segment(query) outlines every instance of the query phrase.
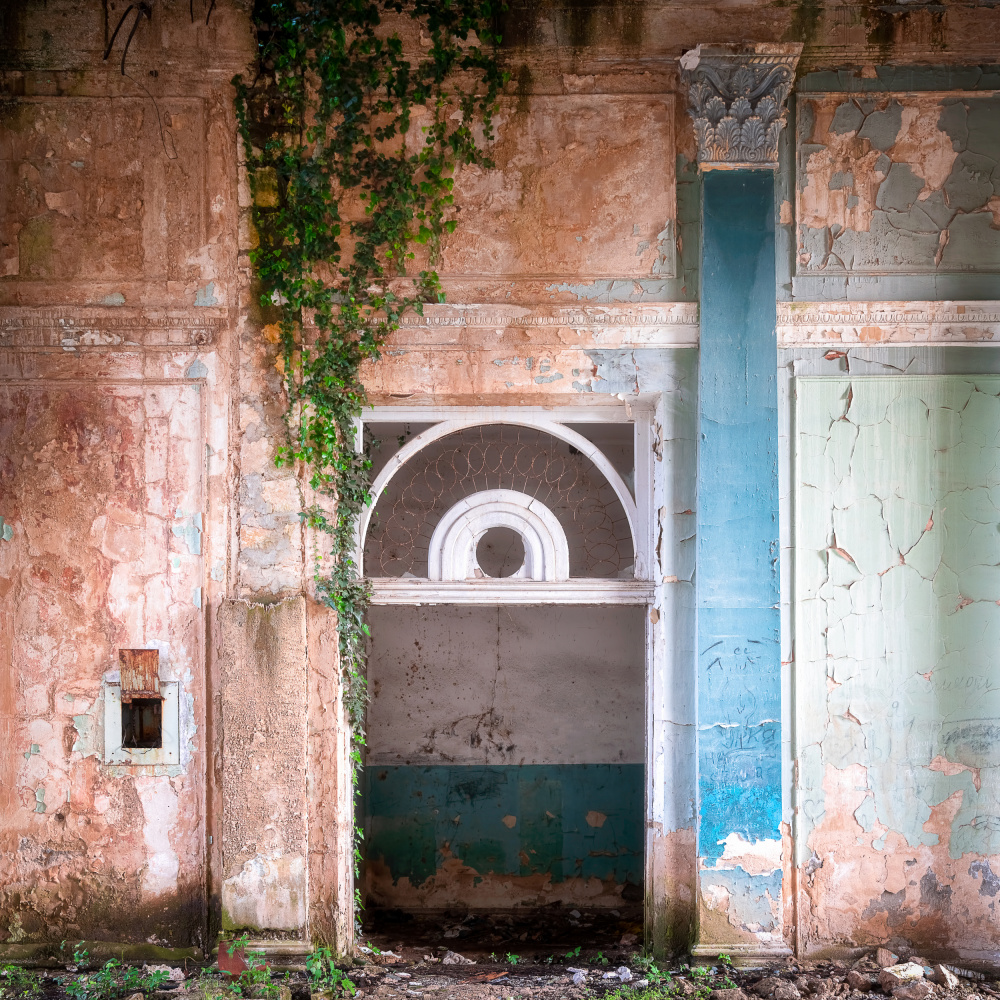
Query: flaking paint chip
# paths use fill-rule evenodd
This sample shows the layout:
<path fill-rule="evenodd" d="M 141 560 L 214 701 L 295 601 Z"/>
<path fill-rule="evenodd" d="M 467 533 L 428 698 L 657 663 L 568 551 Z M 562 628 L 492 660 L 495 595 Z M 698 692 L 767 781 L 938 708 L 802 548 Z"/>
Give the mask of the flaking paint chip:
<path fill-rule="evenodd" d="M 515 816 L 511 815 L 507 815 L 502 818 L 502 823 L 509 829 L 513 829 L 517 821 Z"/>
<path fill-rule="evenodd" d="M 607 819 L 606 814 L 598 811 L 590 810 L 586 815 L 586 821 L 589 826 L 593 828 L 602 828 Z"/>

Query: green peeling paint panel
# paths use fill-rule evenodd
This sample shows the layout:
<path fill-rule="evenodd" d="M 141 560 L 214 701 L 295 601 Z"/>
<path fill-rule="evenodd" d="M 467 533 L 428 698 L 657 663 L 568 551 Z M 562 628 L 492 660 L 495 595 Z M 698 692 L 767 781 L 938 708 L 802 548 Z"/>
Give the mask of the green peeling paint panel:
<path fill-rule="evenodd" d="M 366 859 L 386 863 L 394 881 L 407 877 L 416 886 L 433 876 L 447 857 L 456 857 L 480 874 L 524 875 L 550 874 L 554 883 L 576 876 L 643 885 L 643 764 L 584 764 L 576 765 L 465 766 L 369 766 L 365 771 Z"/>
<path fill-rule="evenodd" d="M 801 848 L 808 857 L 808 833 L 824 815 L 823 782 L 825 768 L 864 767 L 868 793 L 855 814 L 862 829 L 871 830 L 877 822 L 904 836 L 911 846 L 938 844 L 938 835 L 923 829 L 933 807 L 960 790 L 961 804 L 951 827 L 950 856 L 1000 853 L 1000 603 L 1000 376 L 941 376 L 795 379 L 795 682 L 798 731 L 811 737 L 799 745 Z"/>

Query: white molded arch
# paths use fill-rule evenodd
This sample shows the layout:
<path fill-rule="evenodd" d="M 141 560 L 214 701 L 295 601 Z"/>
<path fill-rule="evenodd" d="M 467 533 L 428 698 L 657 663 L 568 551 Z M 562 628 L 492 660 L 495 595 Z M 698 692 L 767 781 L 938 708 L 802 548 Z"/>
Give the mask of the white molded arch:
<path fill-rule="evenodd" d="M 396 472 L 422 449 L 446 436 L 471 427 L 499 424 L 518 426 L 543 431 L 571 445 L 589 458 L 605 477 L 614 490 L 625 511 L 632 537 L 637 572 L 641 564 L 637 506 L 624 480 L 599 448 L 581 434 L 555 421 L 523 419 L 505 415 L 485 419 L 480 416 L 450 419 L 438 423 L 410 439 L 387 463 L 372 483 L 370 504 L 362 511 L 358 522 L 356 563 L 359 573 L 363 574 L 363 550 L 370 522 L 379 498 Z"/>
<path fill-rule="evenodd" d="M 428 579 L 438 581 L 457 581 L 475 578 L 478 567 L 477 546 L 483 535 L 493 527 L 507 527 L 519 533 L 523 540 L 525 553 L 524 563 L 509 579 L 526 579 L 549 582 L 567 580 L 569 576 L 569 556 L 566 536 L 556 516 L 538 500 L 520 492 L 509 490 L 487 490 L 466 497 L 449 509 L 438 523 L 431 537 L 428 556 Z"/>

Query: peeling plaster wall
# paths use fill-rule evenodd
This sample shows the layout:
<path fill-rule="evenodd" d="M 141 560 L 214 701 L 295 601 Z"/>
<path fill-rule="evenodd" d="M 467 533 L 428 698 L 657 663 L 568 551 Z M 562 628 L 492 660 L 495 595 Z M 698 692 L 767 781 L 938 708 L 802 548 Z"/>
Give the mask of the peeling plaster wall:
<path fill-rule="evenodd" d="M 834 93 L 813 93 L 820 81 L 806 81 L 796 101 L 796 244 L 794 270 L 797 297 L 843 297 L 920 298 L 989 295 L 995 280 L 981 276 L 1000 270 L 1000 101 L 994 93 L 902 92 L 889 89 L 895 81 L 886 80 L 882 89 Z M 914 275 L 928 275 L 923 294 L 914 290 Z M 949 72 L 940 70 L 939 79 L 945 83 Z M 925 290 L 938 286 L 938 294 Z"/>
<path fill-rule="evenodd" d="M 9 941 L 28 944 L 64 936 L 204 947 L 204 710 L 201 517 L 204 506 L 202 467 L 204 414 L 197 384 L 19 380 L 0 385 L 0 510 L 12 530 L 0 546 L 0 591 L 3 597 L 3 690 L 5 786 L 12 792 L 1 819 L 0 906 Z M 180 764 L 138 768 L 103 765 L 103 680 L 117 680 L 117 648 L 152 647 L 160 650 L 160 678 L 180 683 Z"/>
<path fill-rule="evenodd" d="M 365 775 L 366 893 L 372 905 L 441 908 L 458 905 L 489 909 L 556 903 L 622 908 L 640 900 L 643 869 L 643 607 L 429 607 L 373 608 L 368 619 L 373 632 L 369 677 L 372 690 Z"/>
<path fill-rule="evenodd" d="M 938 953 L 996 962 L 996 906 L 1000 816 L 997 750 L 998 701 L 994 664 L 1000 626 L 1000 516 L 997 511 L 1000 408 L 1000 376 L 938 376 L 796 378 L 795 382 L 795 754 L 799 777 L 796 793 L 799 947 L 809 951 L 841 943 L 911 945 L 928 955 Z"/>
<path fill-rule="evenodd" d="M 351 794 L 332 616 L 309 599 L 313 554 L 297 513 L 312 500 L 293 471 L 272 464 L 283 433 L 276 336 L 251 281 L 251 194 L 239 165 L 229 81 L 254 51 L 246 3 L 219 0 L 206 23 L 191 24 L 185 4 L 157 4 L 134 36 L 125 77 L 101 58 L 115 5 L 23 0 L 0 13 L 8 44 L 0 56 L 0 371 L 6 403 L 0 470 L 0 948 L 8 952 L 79 935 L 180 946 L 206 943 L 217 928 L 204 911 L 226 895 L 229 919 L 275 936 L 351 942 Z M 463 214 L 440 268 L 449 301 L 403 327 L 363 377 L 373 403 L 616 406 L 639 397 L 655 406 L 647 480 L 653 500 L 654 600 L 646 623 L 645 901 L 650 942 L 659 950 L 690 945 L 697 866 L 695 563 L 698 299 L 702 189 L 674 60 L 693 45 L 745 38 L 805 41 L 795 128 L 788 128 L 776 208 L 781 269 L 777 294 L 795 306 L 838 299 L 873 300 L 855 312 L 808 318 L 807 340 L 844 347 L 831 353 L 852 370 L 970 371 L 951 356 L 867 355 L 848 344 L 896 337 L 875 300 L 903 301 L 905 340 L 972 340 L 998 335 L 987 308 L 968 321 L 964 301 L 997 296 L 997 6 L 670 5 L 513 0 L 501 31 L 511 81 L 496 121 L 495 172 L 463 167 L 455 181 Z M 957 948 L 982 953 L 998 882 L 990 767 L 963 713 L 973 694 L 935 681 L 947 668 L 935 665 L 924 687 L 909 678 L 902 722 L 869 727 L 863 747 L 833 724 L 803 801 L 818 802 L 801 841 L 800 944 L 811 949 L 833 942 L 923 939 L 943 912 Z M 181 765 L 170 769 L 112 769 L 99 764 L 102 676 L 113 677 L 115 649 L 144 641 L 159 643 L 165 672 L 183 684 Z M 778 926 L 778 840 L 748 822 L 728 830 L 709 809 L 714 871 L 703 887 L 702 920 L 719 919 L 719 940 Z M 501 811 L 497 858 L 539 881 L 518 898 L 542 898 L 547 876 L 520 870 L 520 827 L 501 820 L 545 803 L 553 778 L 527 768 L 639 768 L 638 760 L 518 764 L 526 778 L 491 801 Z M 257 720 L 272 673 L 301 693 L 281 703 L 282 756 L 264 779 L 255 779 Z M 295 644 L 255 648 L 250 620 L 226 600 L 295 619 Z M 510 900 L 510 891 L 454 859 L 445 899 Z M 747 776 L 728 749 L 701 775 L 731 789 Z M 721 698 L 704 707 L 714 730 L 747 707 Z M 900 814 L 895 777 L 923 803 L 915 821 Z M 487 784 L 510 762 L 466 761 Z M 863 609 L 866 643 L 881 636 L 876 610 Z M 977 590 L 958 612 L 960 621 L 988 606 Z M 879 666 L 865 695 L 881 694 L 888 668 Z M 911 299 L 963 299 L 919 311 Z M 407 889 L 409 905 L 429 905 L 432 896 Z M 582 784 L 606 789 L 611 771 Z M 962 660 L 972 692 L 980 676 Z M 599 885 L 609 900 L 622 883 Z"/>
<path fill-rule="evenodd" d="M 127 28 L 108 64 L 101 61 L 113 8 L 58 0 L 7 4 L 2 14 L 5 44 L 0 64 L 0 518 L 0 843 L 0 952 L 17 958 L 46 953 L 63 939 L 101 941 L 177 957 L 209 948 L 215 794 L 208 777 L 215 729 L 211 622 L 229 577 L 230 417 L 228 393 L 231 308 L 237 304 L 237 212 L 235 123 L 228 81 L 250 54 L 249 21 L 235 4 L 218 4 L 209 26 L 192 26 L 186 8 L 157 5 L 135 32 L 124 77 L 114 68 Z M 105 765 L 103 683 L 117 682 L 118 648 L 156 647 L 162 677 L 179 687 L 180 753 L 177 765 Z"/>
<path fill-rule="evenodd" d="M 222 923 L 224 930 L 247 928 L 257 931 L 304 931 L 308 902 L 306 879 L 307 834 L 306 781 L 306 603 L 302 596 L 271 604 L 227 601 L 218 616 L 224 647 L 221 687 L 223 817 L 222 822 Z"/>

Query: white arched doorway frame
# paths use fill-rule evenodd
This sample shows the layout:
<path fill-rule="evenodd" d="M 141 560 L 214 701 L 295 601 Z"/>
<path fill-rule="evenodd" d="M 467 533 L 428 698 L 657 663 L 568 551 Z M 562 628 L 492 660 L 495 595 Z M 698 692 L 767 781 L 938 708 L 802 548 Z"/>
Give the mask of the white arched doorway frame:
<path fill-rule="evenodd" d="M 647 576 L 647 561 L 637 506 L 627 485 L 601 450 L 584 436 L 559 422 L 543 418 L 519 418 L 508 413 L 487 416 L 451 417 L 416 435 L 394 454 L 372 483 L 370 504 L 361 513 L 358 523 L 355 560 L 359 575 L 364 575 L 363 550 L 371 519 L 380 497 L 396 473 L 411 459 L 429 445 L 449 435 L 468 428 L 499 424 L 524 427 L 545 432 L 575 448 L 591 460 L 611 485 L 623 507 L 628 521 L 635 555 L 635 577 L 644 580 Z"/>
<path fill-rule="evenodd" d="M 482 491 L 464 498 L 452 506 L 436 525 L 430 541 L 428 555 L 428 579 L 436 581 L 459 581 L 473 579 L 478 568 L 477 545 L 487 531 L 495 527 L 505 527 L 518 532 L 524 543 L 524 561 L 521 567 L 508 578 L 552 582 L 569 580 L 569 551 L 565 533 L 557 517 L 541 501 L 518 491 L 499 489 Z"/>

